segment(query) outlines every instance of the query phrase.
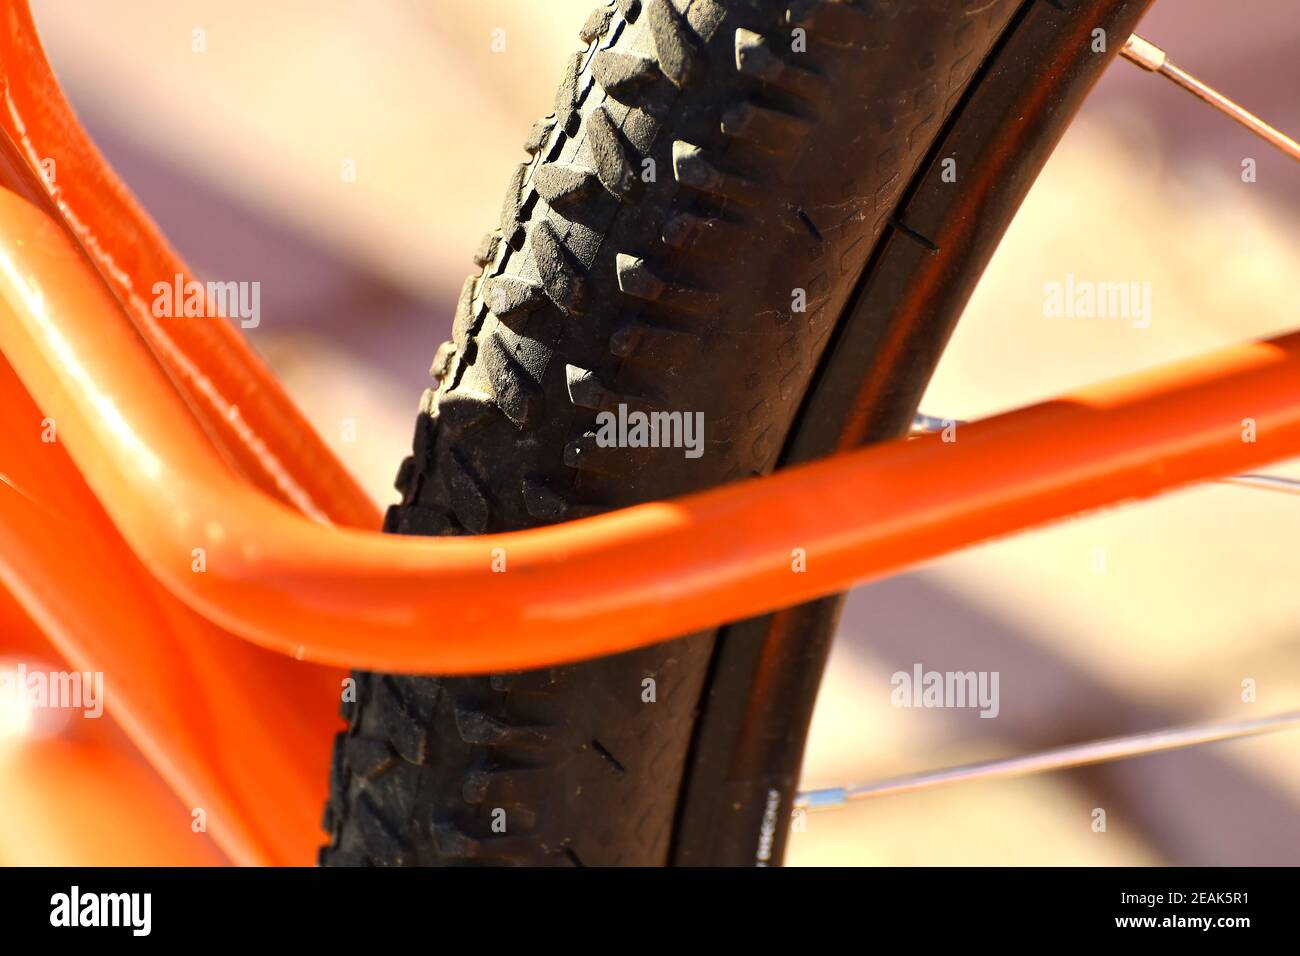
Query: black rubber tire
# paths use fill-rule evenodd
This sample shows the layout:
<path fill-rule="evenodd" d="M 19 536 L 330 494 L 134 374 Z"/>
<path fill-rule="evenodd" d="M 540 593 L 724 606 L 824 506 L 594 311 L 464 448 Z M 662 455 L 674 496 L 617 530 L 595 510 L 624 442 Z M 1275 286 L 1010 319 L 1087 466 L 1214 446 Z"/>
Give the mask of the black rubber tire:
<path fill-rule="evenodd" d="M 450 342 L 433 363 L 439 386 L 422 399 L 412 453 L 398 476 L 403 503 L 389 510 L 385 530 L 402 534 L 459 535 L 525 528 L 682 493 L 772 470 L 827 342 L 899 198 L 970 78 L 1019 5 L 1006 0 L 620 0 L 594 12 L 562 80 L 554 115 L 536 125 L 507 195 L 500 229 L 486 238 L 475 259 L 484 272 L 465 281 Z M 513 675 L 448 679 L 357 673 L 358 700 L 342 707 L 348 727 L 336 740 L 322 864 L 396 865 L 461 863 L 660 864 L 667 861 L 682 777 L 714 639 L 701 633 L 611 658 Z M 692 459 L 679 448 L 604 448 L 595 443 L 595 415 L 620 406 L 704 414 L 704 454 Z"/>

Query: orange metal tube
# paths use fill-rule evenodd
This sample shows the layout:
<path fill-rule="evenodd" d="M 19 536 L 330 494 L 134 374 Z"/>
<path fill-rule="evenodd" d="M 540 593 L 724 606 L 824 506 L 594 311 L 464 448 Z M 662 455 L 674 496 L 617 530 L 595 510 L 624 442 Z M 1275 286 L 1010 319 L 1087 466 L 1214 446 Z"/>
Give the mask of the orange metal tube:
<path fill-rule="evenodd" d="M 0 740 L 0 818 L 6 822 L 0 833 L 0 866 L 216 866 L 228 863 L 206 834 L 191 830 L 191 813 L 144 763 L 97 739 L 70 740 L 58 738 L 7 746 Z"/>
<path fill-rule="evenodd" d="M 212 441 L 232 465 L 258 487 L 318 521 L 378 529 L 379 511 L 313 430 L 266 367 L 229 323 L 155 318 L 151 308 L 152 287 L 158 280 L 171 284 L 175 276 L 191 277 L 188 269 L 96 149 L 63 96 L 41 46 L 26 0 L 0 0 L 0 78 L 6 90 L 0 124 L 33 172 L 52 161 L 53 178 L 37 174 L 34 180 L 48 195 L 65 225 L 75 236 Z"/>
<path fill-rule="evenodd" d="M 618 652 L 674 634 L 802 601 L 996 535 L 1300 453 L 1300 334 L 1238 347 L 962 428 L 954 444 L 936 436 L 875 447 L 729 488 L 544 529 L 475 538 L 423 540 L 320 527 L 247 487 L 218 460 L 162 374 L 57 227 L 17 197 L 0 194 L 0 347 L 44 410 L 58 419 L 66 446 L 117 527 L 151 572 L 185 602 L 233 633 L 300 658 L 380 669 L 453 673 L 519 668 Z M 206 571 L 190 570 L 194 548 L 205 549 Z M 795 548 L 806 554 L 806 571 L 792 570 Z M 1253 420 L 1256 441 L 1243 441 L 1243 419 Z"/>
<path fill-rule="evenodd" d="M 0 729 L 0 822 L 0 866 L 74 865 L 87 866 L 131 865 L 208 866 L 227 862 L 206 833 L 194 831 L 191 814 L 134 749 L 107 709 L 98 719 L 72 718 L 55 736 L 7 735 Z M 24 662 L 30 670 L 71 670 L 6 589 L 0 586 L 0 668 Z"/>
<path fill-rule="evenodd" d="M 67 454 L 63 419 L 37 409 L 8 365 L 0 359 L 0 474 L 0 582 L 74 670 L 103 672 L 108 712 L 188 807 L 206 810 L 208 833 L 234 861 L 244 864 L 308 864 L 321 840 L 317 822 L 325 794 L 331 734 L 341 726 L 336 715 L 343 672 L 270 653 L 220 630 L 180 603 L 147 572 L 124 543 Z M 41 441 L 45 417 L 53 419 L 55 442 Z M 92 288 L 101 288 L 92 275 L 77 277 Z M 0 325 L 13 325 L 5 314 Z"/>

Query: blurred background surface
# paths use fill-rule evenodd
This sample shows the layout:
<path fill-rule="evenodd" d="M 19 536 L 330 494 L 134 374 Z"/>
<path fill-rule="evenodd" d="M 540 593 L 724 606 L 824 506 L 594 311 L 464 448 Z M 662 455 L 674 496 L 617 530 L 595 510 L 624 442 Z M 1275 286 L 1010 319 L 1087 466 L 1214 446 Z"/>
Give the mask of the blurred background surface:
<path fill-rule="evenodd" d="M 248 334 L 322 433 L 378 500 L 387 504 L 435 347 L 448 336 L 456 296 L 480 236 L 496 222 L 503 192 L 533 119 L 550 112 L 555 81 L 594 0 L 369 0 L 172 0 L 34 0 L 36 18 L 64 87 L 102 149 L 199 275 L 262 282 L 262 325 Z M 965 552 L 851 594 L 818 705 L 804 771 L 807 786 L 856 782 L 1201 719 L 1252 717 L 1300 707 L 1300 596 L 1294 555 L 1296 499 L 1212 485 Z M 1117 61 L 1052 159 L 982 281 L 922 406 L 929 415 L 970 420 L 1102 378 L 1297 325 L 1295 287 L 1300 275 L 1300 168 L 1164 81 Z M 1300 863 L 1300 738 L 1285 734 L 1023 780 L 968 784 L 810 816 L 791 842 L 790 864 L 1223 864 Z M 1205 0 L 1163 0 L 1142 28 L 1178 62 L 1292 134 L 1300 129 L 1300 23 L 1293 0 L 1252 0 L 1248 8 Z M 1001 714 L 989 721 L 971 711 L 894 709 L 889 675 L 919 663 L 928 670 L 999 671 Z M 1151 327 L 1118 320 L 1044 318 L 1043 286 L 1070 273 L 1083 280 L 1151 282 Z M 36 852 L 6 825 L 0 827 L 0 863 Z M 0 819 L 22 819 L 18 795 L 0 788 Z M 1241 161 L 1257 160 L 1257 182 L 1242 182 Z M 1093 808 L 1106 809 L 1107 832 L 1093 832 Z M 1241 702 L 1245 678 L 1257 681 L 1258 700 Z M 356 441 L 344 442 L 344 418 L 356 422 Z M 493 53 L 494 30 L 504 30 L 505 50 Z M 1296 462 L 1272 470 L 1300 477 Z"/>

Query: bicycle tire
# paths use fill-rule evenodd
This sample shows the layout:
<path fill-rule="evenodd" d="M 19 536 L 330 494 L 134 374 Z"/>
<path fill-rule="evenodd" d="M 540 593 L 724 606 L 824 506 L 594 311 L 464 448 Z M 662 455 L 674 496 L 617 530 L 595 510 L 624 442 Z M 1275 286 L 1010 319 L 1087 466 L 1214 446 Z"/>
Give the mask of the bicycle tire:
<path fill-rule="evenodd" d="M 500 228 L 484 239 L 458 303 L 452 341 L 439 350 L 432 371 L 438 385 L 423 395 L 412 451 L 397 476 L 403 503 L 388 510 L 384 530 L 404 534 L 472 534 L 525 528 L 674 495 L 770 471 L 781 462 L 791 431 L 885 230 L 909 230 L 892 216 L 978 68 L 1005 30 L 1032 3 L 934 0 L 619 0 L 596 10 L 580 33 L 587 47 L 568 62 L 552 115 L 535 126 L 508 191 Z M 357 699 L 341 707 L 348 728 L 336 737 L 322 865 L 531 864 L 662 864 L 670 860 L 701 709 L 716 680 L 715 631 L 603 659 L 519 674 L 452 678 L 357 673 Z M 677 448 L 606 448 L 595 442 L 594 417 L 621 407 L 704 413 L 705 445 L 698 459 Z M 821 659 L 809 654 L 799 680 L 815 687 Z M 928 379 L 941 342 L 915 376 Z"/>

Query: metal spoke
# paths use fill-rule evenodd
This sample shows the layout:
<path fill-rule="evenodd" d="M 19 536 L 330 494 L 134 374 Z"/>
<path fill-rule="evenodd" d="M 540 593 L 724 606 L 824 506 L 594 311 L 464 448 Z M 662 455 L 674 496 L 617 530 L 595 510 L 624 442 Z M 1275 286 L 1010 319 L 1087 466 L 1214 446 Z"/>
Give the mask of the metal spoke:
<path fill-rule="evenodd" d="M 1230 484 L 1255 489 L 1294 495 L 1300 495 L 1300 480 L 1279 476 L 1252 474 L 1246 474 L 1219 479 L 1219 483 Z"/>
<path fill-rule="evenodd" d="M 1227 97 L 1191 75 L 1172 62 L 1161 48 L 1135 34 L 1129 38 L 1121 51 L 1122 56 L 1148 71 L 1160 74 L 1195 96 L 1214 107 L 1294 159 L 1300 160 L 1300 144 Z"/>
<path fill-rule="evenodd" d="M 852 786 L 815 789 L 797 794 L 794 806 L 811 810 L 835 808 L 854 801 L 909 792 L 966 781 L 1014 777 L 1126 759 L 1208 743 L 1300 728 L 1300 710 L 1258 719 L 1201 724 L 1128 735 L 1051 749 L 1040 753 L 964 765 Z M 1300 160 L 1300 144 L 1240 105 L 1177 66 L 1160 47 L 1135 34 L 1128 39 L 1120 54 L 1145 70 L 1159 74 L 1239 123 L 1295 160 Z M 1300 480 L 1270 475 L 1248 474 L 1219 478 L 1218 482 L 1263 490 L 1300 495 Z M 952 425 L 964 423 L 917 413 L 909 431 L 913 437 L 942 430 Z"/>
<path fill-rule="evenodd" d="M 964 765 L 854 786 L 811 790 L 797 794 L 795 806 L 815 810 L 838 807 L 852 801 L 898 794 L 966 781 L 1018 776 L 1124 759 L 1211 742 L 1300 728 L 1300 710 L 1261 718 L 1231 722 L 1199 724 L 1111 738 L 1052 749 L 1040 753 Z"/>
<path fill-rule="evenodd" d="M 913 436 L 941 431 L 948 426 L 960 426 L 968 423 L 960 420 L 939 418 L 918 413 L 914 417 L 909 433 Z"/>

